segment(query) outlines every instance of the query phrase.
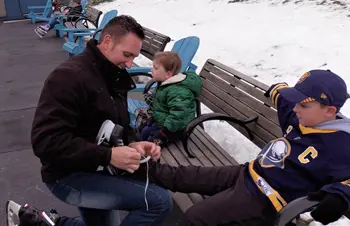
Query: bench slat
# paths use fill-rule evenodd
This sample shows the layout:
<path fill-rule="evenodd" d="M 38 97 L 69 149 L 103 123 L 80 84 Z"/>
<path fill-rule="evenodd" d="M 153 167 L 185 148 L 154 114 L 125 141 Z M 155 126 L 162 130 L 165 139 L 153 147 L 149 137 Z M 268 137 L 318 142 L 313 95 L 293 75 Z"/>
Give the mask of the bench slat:
<path fill-rule="evenodd" d="M 211 59 L 210 58 L 207 62 L 213 65 L 216 65 L 221 68 L 227 71 L 245 81 L 263 90 L 268 90 L 269 86 L 268 86 L 265 84 L 254 79 L 249 77 L 250 76 L 245 75 L 242 73 L 227 66 L 215 60 Z"/>
<path fill-rule="evenodd" d="M 219 163 L 226 166 L 234 164 L 232 163 L 227 159 L 225 155 L 224 157 L 219 150 L 217 150 L 220 145 L 215 146 L 206 138 L 209 138 L 209 136 L 207 137 L 205 136 L 196 129 L 195 129 L 192 136 L 194 135 L 197 138 L 195 139 L 193 138 L 192 140 L 197 143 L 201 142 L 206 147 L 202 149 L 203 153 L 210 152 L 210 155 L 214 155 L 211 158 L 207 155 L 208 158 L 213 159 L 217 159 L 221 162 Z M 235 164 L 237 163 L 233 163 Z"/>
<path fill-rule="evenodd" d="M 252 84 L 241 78 L 235 74 L 229 72 L 224 69 L 219 67 L 218 65 L 214 65 L 209 62 L 208 63 L 204 65 L 202 70 L 206 70 L 212 73 L 226 81 L 232 84 L 237 86 L 237 88 L 238 88 L 252 96 L 253 96 L 266 104 L 273 107 L 273 105 L 270 99 L 264 96 L 263 97 L 264 90 L 260 88 L 253 84 Z"/>
<path fill-rule="evenodd" d="M 201 94 L 207 98 L 201 97 L 198 98 L 203 104 L 207 106 L 215 112 L 222 113 L 235 117 L 239 119 L 243 119 L 244 115 L 237 111 L 237 110 L 226 104 L 220 99 L 213 95 L 209 92 L 207 90 L 203 89 Z M 261 148 L 274 137 L 273 135 L 256 124 L 251 124 L 246 127 L 250 128 L 254 136 L 252 141 L 259 147 Z M 245 136 L 248 137 L 247 132 L 241 127 L 236 124 L 229 122 L 227 122 L 235 128 L 241 133 Z M 222 108 L 216 105 L 224 106 Z"/>
<path fill-rule="evenodd" d="M 85 29 L 86 27 L 83 23 L 79 21 L 79 22 L 76 23 L 75 27 L 78 29 Z"/>
<path fill-rule="evenodd" d="M 187 154 L 184 149 L 182 144 L 179 142 L 174 143 L 176 144 L 172 144 L 175 145 L 177 148 L 182 154 L 190 163 L 191 165 L 195 165 L 198 166 L 202 165 L 199 160 L 198 158 L 189 158 L 187 155 Z"/>
<path fill-rule="evenodd" d="M 171 39 L 167 36 L 157 32 L 143 26 L 145 34 L 145 39 L 143 40 L 141 52 L 142 55 L 151 60 L 153 60 L 155 53 L 164 51 L 166 45 Z"/>
<path fill-rule="evenodd" d="M 75 24 L 72 22 L 65 22 L 64 26 L 65 24 L 65 28 L 66 27 L 70 29 L 73 28 L 75 28 Z"/>
<path fill-rule="evenodd" d="M 144 52 L 148 52 L 150 54 L 154 55 L 158 52 L 160 52 L 160 49 L 163 49 L 155 46 L 154 46 L 151 44 L 145 41 L 144 41 L 142 45 L 142 49 Z"/>
<path fill-rule="evenodd" d="M 206 75 L 210 78 L 211 81 L 221 87 L 226 87 L 230 94 L 236 97 L 240 101 L 245 104 L 251 107 L 252 106 L 261 114 L 266 116 L 266 117 L 271 119 L 275 124 L 279 124 L 278 118 L 276 112 L 276 110 L 272 104 L 270 98 L 265 97 L 262 90 L 250 85 L 231 74 L 224 73 L 224 72 L 217 68 L 212 65 L 206 64 L 201 74 Z M 256 104 L 260 102 L 262 104 Z M 226 83 L 229 82 L 230 84 Z"/>
<path fill-rule="evenodd" d="M 98 27 L 98 22 L 99 18 L 102 13 L 103 12 L 95 8 L 91 7 L 86 7 L 86 10 L 85 17 L 92 21 L 94 24 L 94 26 Z"/>
<path fill-rule="evenodd" d="M 161 43 L 168 42 L 170 41 L 170 38 L 169 37 L 165 35 L 155 31 L 148 28 L 146 28 L 144 27 L 145 36 L 153 37 L 151 38 L 154 39 Z"/>
<path fill-rule="evenodd" d="M 243 118 L 253 117 L 254 116 L 259 115 L 258 119 L 257 124 L 265 128 L 269 128 L 269 131 L 277 137 L 280 133 L 280 127 L 274 122 L 269 120 L 268 117 L 264 117 L 261 113 L 268 109 L 268 107 L 264 105 L 259 105 L 257 100 L 254 100 L 249 97 L 245 98 L 243 93 L 221 80 L 217 81 L 217 78 L 207 72 L 202 72 L 201 77 L 206 79 L 202 79 L 203 88 L 207 89 L 210 93 L 221 99 L 225 101 L 220 107 L 224 108 L 228 105 L 233 108 L 237 110 L 240 114 L 244 115 Z M 274 112 L 275 116 L 276 118 L 276 112 Z M 241 101 L 237 100 L 238 97 Z M 252 107 L 255 106 L 256 108 Z M 201 94 L 204 95 L 204 93 Z"/>
<path fill-rule="evenodd" d="M 146 35 L 144 40 L 149 43 L 153 46 L 157 48 L 162 48 L 164 44 L 164 41 L 160 42 L 161 41 L 156 40 L 156 36 L 148 36 Z"/>
<path fill-rule="evenodd" d="M 218 159 L 214 156 L 207 146 L 207 142 L 204 138 L 204 140 L 200 140 L 194 133 L 194 136 L 191 136 L 190 139 L 198 148 L 199 152 L 200 150 L 201 152 L 205 158 L 206 159 L 208 159 L 211 164 L 211 166 L 223 166 L 224 164 Z"/>
<path fill-rule="evenodd" d="M 151 45 L 151 44 L 144 40 L 142 44 L 142 51 L 146 52 L 150 54 L 155 55 L 155 53 L 159 52 L 162 48 L 154 46 Z"/>
<path fill-rule="evenodd" d="M 215 150 L 214 154 L 217 155 L 221 156 L 221 155 L 225 157 L 231 164 L 227 164 L 230 165 L 238 165 L 239 163 L 231 156 L 212 138 L 203 130 L 203 129 L 199 128 L 194 131 L 194 134 L 200 134 L 205 137 L 205 140 L 211 145 L 217 149 L 209 149 L 211 150 Z"/>

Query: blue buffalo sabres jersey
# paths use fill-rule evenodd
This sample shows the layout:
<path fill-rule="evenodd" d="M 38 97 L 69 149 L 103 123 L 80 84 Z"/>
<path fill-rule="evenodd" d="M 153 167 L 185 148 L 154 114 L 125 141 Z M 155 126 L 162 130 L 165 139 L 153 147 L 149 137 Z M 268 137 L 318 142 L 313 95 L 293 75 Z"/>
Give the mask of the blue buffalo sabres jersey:
<path fill-rule="evenodd" d="M 250 162 L 249 167 L 248 176 L 252 186 L 248 186 L 256 192 L 263 192 L 270 200 L 275 207 L 277 211 L 281 210 L 287 203 L 299 197 L 307 195 L 307 193 L 321 190 L 332 193 L 340 194 L 350 205 L 350 119 L 342 118 L 320 124 L 314 128 L 306 127 L 300 124 L 293 110 L 294 104 L 289 102 L 277 93 L 277 108 L 280 125 L 283 132 L 283 137 L 273 140 L 264 147 L 261 152 L 254 161 Z"/>

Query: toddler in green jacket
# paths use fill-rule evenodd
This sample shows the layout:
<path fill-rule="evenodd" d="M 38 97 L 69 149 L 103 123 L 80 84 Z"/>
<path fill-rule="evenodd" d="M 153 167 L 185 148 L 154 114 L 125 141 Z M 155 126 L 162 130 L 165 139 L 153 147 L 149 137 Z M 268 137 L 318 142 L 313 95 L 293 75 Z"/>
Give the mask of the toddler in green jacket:
<path fill-rule="evenodd" d="M 167 141 L 173 141 L 181 139 L 184 130 L 191 120 L 195 119 L 196 107 L 196 97 L 200 95 L 202 87 L 202 83 L 200 77 L 194 72 L 189 72 L 179 73 L 182 63 L 180 58 L 177 53 L 168 51 L 156 53 L 153 61 L 152 74 L 153 80 L 159 83 L 153 96 L 153 100 L 150 104 L 150 109 L 152 113 L 152 122 L 147 124 L 142 130 L 141 135 L 141 140 L 152 141 L 162 146 L 166 145 Z"/>

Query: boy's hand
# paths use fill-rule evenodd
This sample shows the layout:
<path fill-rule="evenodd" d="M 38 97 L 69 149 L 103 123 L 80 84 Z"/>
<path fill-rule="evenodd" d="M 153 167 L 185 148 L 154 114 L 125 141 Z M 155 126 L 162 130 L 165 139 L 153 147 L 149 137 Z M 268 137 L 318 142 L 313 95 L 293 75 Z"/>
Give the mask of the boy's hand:
<path fill-rule="evenodd" d="M 270 87 L 264 94 L 265 97 L 272 97 L 274 92 L 277 91 L 282 88 L 288 87 L 288 84 L 283 82 L 284 83 L 277 83 L 270 86 Z"/>
<path fill-rule="evenodd" d="M 167 133 L 163 131 L 165 130 L 160 130 L 156 132 L 155 132 L 152 138 L 153 142 L 158 145 L 162 147 L 164 147 L 168 142 L 168 138 L 166 134 Z"/>
<path fill-rule="evenodd" d="M 311 212 L 311 216 L 317 221 L 320 222 L 325 225 L 338 220 L 348 209 L 348 204 L 340 195 L 336 194 L 328 193 L 323 191 L 319 191 L 317 192 L 309 193 L 308 195 L 308 199 L 312 201 L 320 201 L 319 205 Z"/>

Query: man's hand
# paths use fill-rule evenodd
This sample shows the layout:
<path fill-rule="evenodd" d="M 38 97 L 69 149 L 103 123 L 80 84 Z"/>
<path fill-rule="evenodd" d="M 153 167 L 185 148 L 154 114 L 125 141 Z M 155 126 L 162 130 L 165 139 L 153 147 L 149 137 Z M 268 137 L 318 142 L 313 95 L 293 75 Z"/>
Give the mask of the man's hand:
<path fill-rule="evenodd" d="M 120 147 L 116 147 L 112 148 L 111 162 L 109 163 L 119 169 L 125 170 L 129 172 L 130 173 L 134 173 L 134 171 L 138 169 L 140 165 L 141 154 L 134 148 L 131 148 L 127 146 L 124 146 Z"/>
<path fill-rule="evenodd" d="M 160 146 L 159 146 L 152 142 L 143 141 L 139 142 L 132 143 L 128 146 L 135 149 L 142 155 L 145 156 L 151 156 L 151 158 L 155 161 L 157 161 L 160 157 L 161 154 L 160 149 L 161 149 Z"/>
<path fill-rule="evenodd" d="M 314 220 L 320 222 L 325 225 L 338 220 L 347 210 L 348 209 L 348 205 L 347 203 L 340 195 L 336 194 L 329 193 L 321 191 L 310 193 L 308 195 L 308 199 L 312 201 L 320 201 L 319 205 L 310 213 Z"/>

